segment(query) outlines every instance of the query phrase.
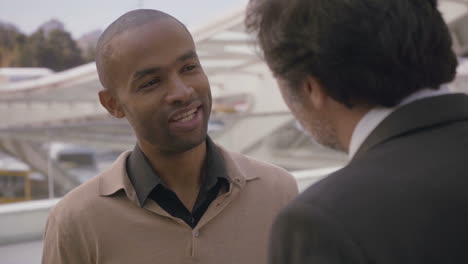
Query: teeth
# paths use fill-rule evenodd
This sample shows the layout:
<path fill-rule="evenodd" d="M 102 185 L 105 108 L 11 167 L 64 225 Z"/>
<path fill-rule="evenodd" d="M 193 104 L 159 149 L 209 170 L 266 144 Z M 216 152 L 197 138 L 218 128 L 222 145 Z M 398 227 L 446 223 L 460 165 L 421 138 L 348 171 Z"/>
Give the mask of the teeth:
<path fill-rule="evenodd" d="M 177 121 L 179 122 L 185 122 L 191 120 L 195 117 L 195 114 L 193 114 L 180 120 Z"/>
<path fill-rule="evenodd" d="M 179 115 L 174 118 L 175 121 L 185 121 L 193 119 L 193 117 L 192 115 L 197 111 L 197 108 L 195 108 L 183 114 Z M 192 117 L 190 117 L 191 115 Z"/>

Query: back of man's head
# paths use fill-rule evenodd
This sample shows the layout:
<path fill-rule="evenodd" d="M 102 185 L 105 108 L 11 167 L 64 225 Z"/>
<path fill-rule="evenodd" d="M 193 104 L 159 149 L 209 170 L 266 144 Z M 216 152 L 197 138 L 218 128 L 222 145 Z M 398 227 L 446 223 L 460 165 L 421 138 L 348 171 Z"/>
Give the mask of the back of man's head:
<path fill-rule="evenodd" d="M 249 30 L 256 33 L 265 59 L 275 75 L 287 81 L 293 89 L 309 75 L 318 79 L 330 97 L 350 107 L 355 104 L 377 105 L 390 107 L 396 105 L 405 97 L 416 91 L 426 88 L 438 89 L 441 84 L 452 81 L 456 74 L 457 60 L 452 50 L 452 44 L 449 31 L 437 7 L 437 0 L 250 0 L 246 21 L 246 25 Z"/>

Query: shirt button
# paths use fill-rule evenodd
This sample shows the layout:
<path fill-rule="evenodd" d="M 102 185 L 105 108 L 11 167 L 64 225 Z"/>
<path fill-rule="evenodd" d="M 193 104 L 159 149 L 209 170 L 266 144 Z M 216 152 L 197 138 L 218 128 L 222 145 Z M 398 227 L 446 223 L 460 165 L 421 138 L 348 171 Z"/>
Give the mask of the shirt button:
<path fill-rule="evenodd" d="M 200 233 L 197 229 L 194 234 L 195 237 L 199 237 Z"/>

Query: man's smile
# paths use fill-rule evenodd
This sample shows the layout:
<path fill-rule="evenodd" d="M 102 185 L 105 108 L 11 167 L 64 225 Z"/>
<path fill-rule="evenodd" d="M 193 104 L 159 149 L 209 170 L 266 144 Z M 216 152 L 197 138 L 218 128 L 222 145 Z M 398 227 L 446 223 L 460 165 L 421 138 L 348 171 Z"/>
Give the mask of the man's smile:
<path fill-rule="evenodd" d="M 169 124 L 172 129 L 178 131 L 186 132 L 194 130 L 202 125 L 203 117 L 203 111 L 201 102 L 195 102 L 186 107 L 176 111 L 170 115 L 169 120 Z"/>

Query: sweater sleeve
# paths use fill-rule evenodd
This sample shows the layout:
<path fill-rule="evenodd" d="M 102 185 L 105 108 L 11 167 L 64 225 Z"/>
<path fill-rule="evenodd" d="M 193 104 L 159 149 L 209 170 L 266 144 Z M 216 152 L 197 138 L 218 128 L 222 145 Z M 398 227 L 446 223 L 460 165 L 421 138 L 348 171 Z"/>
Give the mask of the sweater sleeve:
<path fill-rule="evenodd" d="M 283 201 L 281 208 L 283 208 L 287 206 L 293 199 L 297 197 L 298 193 L 298 187 L 297 182 L 293 175 L 292 175 L 288 172 L 284 170 L 283 172 L 283 169 L 281 174 L 278 178 L 280 179 L 278 188 L 277 190 L 281 190 Z"/>
<path fill-rule="evenodd" d="M 299 192 L 298 189 L 297 181 L 296 180 L 293 176 L 289 174 L 289 177 L 287 178 L 286 187 L 286 197 L 287 201 L 286 202 L 288 203 L 295 198 L 296 198 Z"/>
<path fill-rule="evenodd" d="M 52 210 L 48 218 L 45 230 L 44 241 L 44 245 L 42 259 L 42 264 L 82 264 L 93 263 L 88 256 L 90 256 L 86 249 L 87 247 L 81 241 L 79 234 L 73 234 L 75 229 L 69 225 L 67 229 L 67 222 L 59 220 Z"/>

